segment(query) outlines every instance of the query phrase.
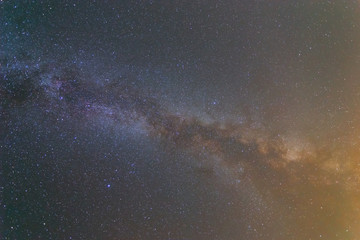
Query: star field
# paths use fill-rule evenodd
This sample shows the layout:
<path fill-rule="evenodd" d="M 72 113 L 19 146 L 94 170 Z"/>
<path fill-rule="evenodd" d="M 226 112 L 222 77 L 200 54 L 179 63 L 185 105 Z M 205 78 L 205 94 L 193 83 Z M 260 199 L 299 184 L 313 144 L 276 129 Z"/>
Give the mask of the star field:
<path fill-rule="evenodd" d="M 0 239 L 222 239 L 226 240 L 287 239 L 358 239 L 360 235 L 360 181 L 359 177 L 360 91 L 359 71 L 360 57 L 360 3 L 356 1 L 172 1 L 22 1 L 2 0 L 0 4 L 0 190 Z"/>

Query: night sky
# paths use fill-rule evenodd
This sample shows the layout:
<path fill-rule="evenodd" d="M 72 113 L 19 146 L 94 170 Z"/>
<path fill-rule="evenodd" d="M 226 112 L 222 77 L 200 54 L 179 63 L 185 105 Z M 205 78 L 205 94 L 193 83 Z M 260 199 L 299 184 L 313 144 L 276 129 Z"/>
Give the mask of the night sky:
<path fill-rule="evenodd" d="M 356 0 L 286 0 L 122 1 L 109 0 L 87 1 L 24 1 L 0 0 L 0 239 L 18 239 L 185 240 L 322 240 L 360 240 L 360 3 Z"/>

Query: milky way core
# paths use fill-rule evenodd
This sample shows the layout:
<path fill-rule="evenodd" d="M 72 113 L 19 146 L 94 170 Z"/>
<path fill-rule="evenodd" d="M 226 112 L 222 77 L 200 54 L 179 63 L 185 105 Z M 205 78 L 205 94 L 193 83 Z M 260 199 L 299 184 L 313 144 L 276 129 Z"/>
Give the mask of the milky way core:
<path fill-rule="evenodd" d="M 2 0 L 0 7 L 0 239 L 71 239 L 138 240 L 142 239 L 197 240 L 316 240 L 360 240 L 360 2 L 354 0 L 322 1 L 254 1 L 95 1 L 24 1 Z"/>

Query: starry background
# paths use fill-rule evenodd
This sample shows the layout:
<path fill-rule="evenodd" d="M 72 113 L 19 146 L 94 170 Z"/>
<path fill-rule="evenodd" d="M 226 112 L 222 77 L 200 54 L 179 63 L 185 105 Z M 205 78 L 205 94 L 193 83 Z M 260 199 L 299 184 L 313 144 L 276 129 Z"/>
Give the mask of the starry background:
<path fill-rule="evenodd" d="M 1 0 L 0 5 L 0 184 L 0 239 L 285 239 L 358 239 L 360 235 L 360 78 L 360 4 L 358 0 L 318 1 L 266 0 L 222 1 L 23 1 Z"/>

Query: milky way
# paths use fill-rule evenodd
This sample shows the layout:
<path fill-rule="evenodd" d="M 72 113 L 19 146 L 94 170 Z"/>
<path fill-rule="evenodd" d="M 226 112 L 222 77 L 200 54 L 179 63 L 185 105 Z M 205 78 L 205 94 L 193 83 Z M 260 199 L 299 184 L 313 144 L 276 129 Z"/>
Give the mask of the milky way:
<path fill-rule="evenodd" d="M 360 6 L 358 1 L 259 1 L 225 2 L 211 1 L 166 3 L 151 1 L 129 2 L 19 1 L 1 1 L 0 54 L 1 187 L 1 238 L 8 239 L 285 239 L 358 239 L 360 232 L 359 124 L 360 84 L 358 77 L 360 30 Z"/>

